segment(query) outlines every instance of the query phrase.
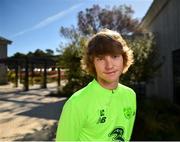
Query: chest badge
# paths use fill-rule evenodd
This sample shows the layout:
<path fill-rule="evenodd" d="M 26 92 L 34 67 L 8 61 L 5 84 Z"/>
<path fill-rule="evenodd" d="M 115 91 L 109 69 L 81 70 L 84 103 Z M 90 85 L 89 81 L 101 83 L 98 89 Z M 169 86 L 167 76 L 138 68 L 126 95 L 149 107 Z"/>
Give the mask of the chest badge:
<path fill-rule="evenodd" d="M 134 113 L 131 107 L 128 107 L 123 109 L 124 115 L 126 119 L 130 119 L 134 114 Z"/>

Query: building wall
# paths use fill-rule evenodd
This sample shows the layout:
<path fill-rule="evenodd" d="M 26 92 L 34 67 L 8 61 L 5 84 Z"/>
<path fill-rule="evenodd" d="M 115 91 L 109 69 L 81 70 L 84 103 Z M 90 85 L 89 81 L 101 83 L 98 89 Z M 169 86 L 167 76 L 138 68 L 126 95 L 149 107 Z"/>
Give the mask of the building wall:
<path fill-rule="evenodd" d="M 0 85 L 5 84 L 8 82 L 7 75 L 7 69 L 6 65 L 2 64 L 0 64 Z M 6 58 L 7 56 L 7 44 L 1 44 L 0 47 L 0 60 L 2 58 Z"/>
<path fill-rule="evenodd" d="M 0 58 L 6 58 L 7 56 L 7 44 L 0 44 Z"/>
<path fill-rule="evenodd" d="M 147 91 L 148 95 L 152 95 L 152 94 L 167 98 L 173 101 L 173 61 L 172 52 L 180 48 L 180 8 L 179 10 L 180 5 L 180 1 L 178 0 L 169 0 L 161 9 L 151 22 L 148 27 L 149 30 L 155 33 L 157 41 L 157 46 L 160 54 L 160 58 L 163 62 L 163 64 L 156 78 L 151 82 L 147 88 Z M 159 0 L 160 3 L 161 0 Z"/>

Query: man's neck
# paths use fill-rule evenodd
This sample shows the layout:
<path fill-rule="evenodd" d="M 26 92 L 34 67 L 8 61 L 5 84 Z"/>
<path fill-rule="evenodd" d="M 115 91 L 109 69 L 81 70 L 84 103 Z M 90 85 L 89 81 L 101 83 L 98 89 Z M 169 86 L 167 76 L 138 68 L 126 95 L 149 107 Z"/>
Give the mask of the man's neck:
<path fill-rule="evenodd" d="M 113 90 L 117 88 L 119 81 L 118 80 L 114 82 L 108 82 L 104 80 L 101 79 L 97 79 L 98 83 L 104 88 L 111 90 Z"/>

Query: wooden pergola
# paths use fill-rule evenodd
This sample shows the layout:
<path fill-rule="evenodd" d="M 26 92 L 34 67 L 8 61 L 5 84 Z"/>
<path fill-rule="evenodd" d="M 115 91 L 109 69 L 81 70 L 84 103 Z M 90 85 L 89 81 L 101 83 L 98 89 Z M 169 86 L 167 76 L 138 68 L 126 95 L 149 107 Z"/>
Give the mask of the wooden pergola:
<path fill-rule="evenodd" d="M 23 58 L 17 58 L 19 59 L 13 58 L 8 58 L 0 59 L 0 63 L 3 63 L 9 66 L 13 69 L 15 69 L 15 87 L 18 87 L 18 83 L 19 77 L 18 73 L 19 71 L 19 67 L 20 67 L 25 69 L 24 86 L 24 91 L 28 91 L 29 89 L 29 72 L 31 72 L 31 77 L 35 76 L 34 75 L 34 68 L 41 67 L 39 68 L 43 68 L 44 72 L 43 73 L 43 79 L 42 88 L 47 88 L 47 69 L 53 66 L 54 68 L 55 66 L 58 70 L 58 77 L 57 81 L 58 87 L 62 84 L 60 84 L 61 80 L 61 75 L 60 66 L 59 68 L 56 64 L 56 61 L 49 58 L 43 57 L 27 57 Z"/>

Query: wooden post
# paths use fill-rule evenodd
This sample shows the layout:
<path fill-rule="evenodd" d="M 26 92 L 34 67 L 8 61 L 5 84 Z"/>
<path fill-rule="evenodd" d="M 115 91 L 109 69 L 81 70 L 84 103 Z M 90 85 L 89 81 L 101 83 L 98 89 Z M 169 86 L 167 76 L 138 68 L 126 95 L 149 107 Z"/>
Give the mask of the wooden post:
<path fill-rule="evenodd" d="M 47 62 L 45 58 L 44 63 L 44 73 L 43 80 L 43 84 L 42 88 L 47 88 Z"/>
<path fill-rule="evenodd" d="M 61 85 L 61 71 L 59 66 L 58 69 L 58 80 L 57 78 L 58 83 L 58 87 L 62 86 Z"/>
<path fill-rule="evenodd" d="M 35 64 L 31 63 L 31 85 L 34 85 L 34 80 L 33 82 L 34 74 L 34 65 Z"/>
<path fill-rule="evenodd" d="M 19 64 L 18 66 L 18 61 L 16 61 L 15 64 L 15 87 L 18 87 L 18 68 Z"/>
<path fill-rule="evenodd" d="M 28 72 L 29 68 L 28 64 L 29 64 L 28 58 L 26 56 L 25 67 L 25 73 L 24 86 L 24 90 L 27 91 L 29 90 L 29 76 Z"/>
<path fill-rule="evenodd" d="M 19 78 L 20 76 L 20 83 L 22 84 L 23 83 L 22 70 L 23 67 L 24 66 L 20 65 L 20 70 L 19 68 L 20 74 Z"/>

